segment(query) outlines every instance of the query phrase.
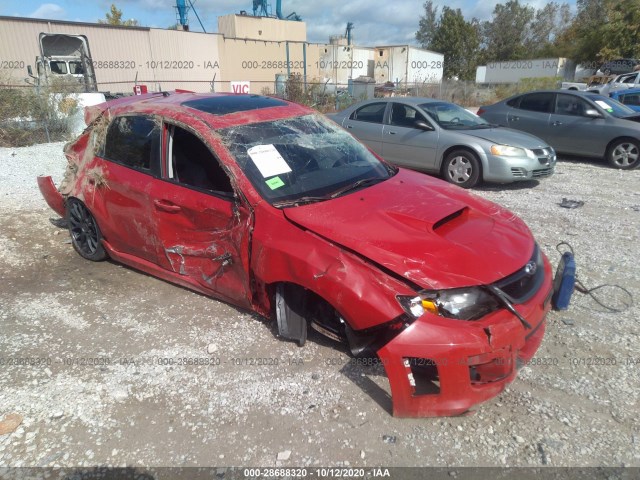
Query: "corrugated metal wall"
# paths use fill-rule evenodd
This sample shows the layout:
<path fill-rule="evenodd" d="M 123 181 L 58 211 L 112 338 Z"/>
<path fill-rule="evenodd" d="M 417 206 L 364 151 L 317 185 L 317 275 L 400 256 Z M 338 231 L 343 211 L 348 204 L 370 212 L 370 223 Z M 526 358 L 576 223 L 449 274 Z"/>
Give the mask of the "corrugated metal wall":
<path fill-rule="evenodd" d="M 38 37 L 41 32 L 76 34 L 85 35 L 88 39 L 100 91 L 131 92 L 136 78 L 152 90 L 186 89 L 201 92 L 215 91 L 222 92 L 231 91 L 230 82 L 251 81 L 251 93 L 275 92 L 276 76 L 291 73 L 304 74 L 305 67 L 308 82 L 321 82 L 327 80 L 341 88 L 345 87 L 349 79 L 370 73 L 371 62 L 375 65 L 375 77 L 378 82 L 393 81 L 407 82 L 417 78 L 426 78 L 429 72 L 412 69 L 408 79 L 409 50 L 422 59 L 419 49 L 407 46 L 376 47 L 373 51 L 367 48 L 288 41 L 269 41 L 226 38 L 222 35 L 136 27 L 115 27 L 103 25 L 6 17 L 0 17 L 0 84 L 7 81 L 3 77 L 12 77 L 11 83 L 25 85 L 24 80 L 27 76 L 26 65 L 32 65 L 39 54 Z M 294 25 L 299 22 L 283 22 Z"/>

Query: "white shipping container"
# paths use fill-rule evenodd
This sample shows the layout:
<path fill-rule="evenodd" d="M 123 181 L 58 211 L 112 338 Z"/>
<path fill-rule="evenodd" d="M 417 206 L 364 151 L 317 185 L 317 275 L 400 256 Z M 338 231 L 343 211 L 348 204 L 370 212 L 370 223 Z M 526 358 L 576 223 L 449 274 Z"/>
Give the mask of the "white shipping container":
<path fill-rule="evenodd" d="M 574 74 L 567 71 L 574 67 L 570 61 L 565 58 L 547 58 L 545 59 L 538 59 L 516 60 L 500 62 L 491 62 L 486 65 L 486 73 L 483 83 L 516 83 L 525 78 L 561 77 L 565 78 L 568 73 L 571 79 Z"/>

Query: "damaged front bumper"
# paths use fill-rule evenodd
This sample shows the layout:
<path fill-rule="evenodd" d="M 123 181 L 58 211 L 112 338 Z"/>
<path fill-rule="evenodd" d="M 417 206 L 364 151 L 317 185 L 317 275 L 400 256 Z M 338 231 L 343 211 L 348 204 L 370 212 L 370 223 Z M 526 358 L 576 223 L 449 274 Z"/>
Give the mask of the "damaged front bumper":
<path fill-rule="evenodd" d="M 424 315 L 415 321 L 381 348 L 377 353 L 386 371 L 391 387 L 394 416 L 405 417 L 453 416 L 463 414 L 475 405 L 495 397 L 516 377 L 518 367 L 531 359 L 541 344 L 545 329 L 545 317 L 551 307 L 552 285 L 552 276 L 550 263 L 544 259 L 544 281 L 537 293 L 526 302 L 516 306 L 519 314 L 526 319 L 531 328 L 527 328 L 514 314 L 504 309 L 498 310 L 475 322 L 451 320 L 429 314 Z"/>

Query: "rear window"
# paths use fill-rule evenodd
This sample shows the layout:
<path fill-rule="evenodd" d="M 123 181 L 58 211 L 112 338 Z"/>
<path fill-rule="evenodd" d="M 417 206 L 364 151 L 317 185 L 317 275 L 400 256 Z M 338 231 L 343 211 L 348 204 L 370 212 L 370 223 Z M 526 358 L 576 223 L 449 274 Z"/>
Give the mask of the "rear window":
<path fill-rule="evenodd" d="M 287 106 L 287 103 L 281 100 L 269 97 L 254 95 L 227 95 L 223 96 L 208 96 L 187 101 L 181 105 L 215 115 L 224 115 L 244 111 L 283 106 Z"/>
<path fill-rule="evenodd" d="M 545 113 L 550 113 L 553 105 L 554 94 L 550 93 L 533 93 L 522 96 L 520 100 L 519 107 L 520 109 Z"/>

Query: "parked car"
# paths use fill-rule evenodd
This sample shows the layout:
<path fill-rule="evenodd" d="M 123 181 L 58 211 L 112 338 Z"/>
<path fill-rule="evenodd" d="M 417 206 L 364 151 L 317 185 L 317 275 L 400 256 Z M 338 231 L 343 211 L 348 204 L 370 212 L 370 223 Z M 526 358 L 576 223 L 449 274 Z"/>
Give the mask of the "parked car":
<path fill-rule="evenodd" d="M 621 169 L 633 169 L 640 165 L 640 117 L 632 109 L 609 97 L 586 92 L 564 91 L 536 91 L 514 96 L 490 106 L 481 107 L 478 113 L 484 119 L 538 136 L 550 144 L 558 152 L 589 157 L 605 158 L 611 166 Z"/>
<path fill-rule="evenodd" d="M 598 72 L 605 75 L 618 74 L 622 74 L 626 73 L 631 72 L 639 65 L 640 65 L 640 61 L 636 59 L 628 59 L 623 58 L 609 61 L 604 63 L 599 67 Z"/>
<path fill-rule="evenodd" d="M 603 95 L 608 96 L 612 93 L 619 90 L 623 90 L 640 87 L 640 72 L 633 72 L 635 73 L 624 74 L 616 77 L 604 84 L 598 85 L 593 85 L 587 88 L 586 91 Z"/>
<path fill-rule="evenodd" d="M 386 370 L 392 390 L 394 413 L 399 416 L 456 415 L 500 393 L 516 376 L 517 366 L 533 356 L 541 342 L 553 292 L 551 266 L 524 223 L 506 209 L 433 178 L 386 164 L 341 128 L 309 108 L 273 98 L 251 95 L 163 93 L 117 99 L 87 112 L 88 129 L 64 150 L 70 164 L 64 181 L 57 190 L 50 177 L 38 177 L 39 188 L 50 207 L 67 218 L 73 247 L 82 257 L 95 262 L 109 258 L 158 277 L 275 319 L 280 336 L 304 345 L 308 326 L 345 344 L 352 354 L 380 360 Z"/>
<path fill-rule="evenodd" d="M 556 160 L 555 152 L 547 143 L 535 137 L 487 123 L 476 115 L 457 105 L 442 101 L 417 97 L 374 99 L 358 103 L 329 117 L 354 135 L 387 161 L 396 165 L 440 175 L 449 182 L 465 188 L 473 187 L 481 181 L 507 183 L 522 180 L 540 179 L 553 174 Z"/>
<path fill-rule="evenodd" d="M 640 88 L 636 89 L 622 90 L 614 92 L 609 96 L 637 112 L 640 112 Z"/>

